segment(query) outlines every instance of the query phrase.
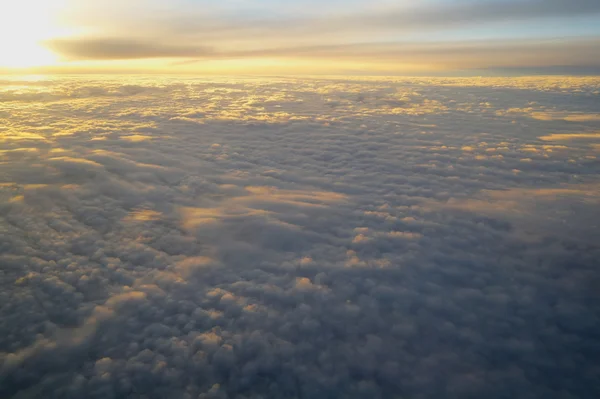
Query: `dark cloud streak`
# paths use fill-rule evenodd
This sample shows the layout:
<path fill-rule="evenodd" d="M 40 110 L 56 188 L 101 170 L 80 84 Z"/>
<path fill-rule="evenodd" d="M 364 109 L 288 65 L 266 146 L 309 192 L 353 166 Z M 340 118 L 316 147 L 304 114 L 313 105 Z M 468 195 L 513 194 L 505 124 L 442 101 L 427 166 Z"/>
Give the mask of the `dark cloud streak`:
<path fill-rule="evenodd" d="M 88 59 L 97 60 L 112 60 L 135 59 L 153 58 L 176 57 L 191 57 L 208 56 L 214 52 L 209 48 L 198 46 L 185 46 L 170 44 L 166 45 L 150 40 L 139 40 L 104 38 L 80 38 L 78 39 L 58 39 L 50 40 L 45 43 L 48 48 L 58 53 L 68 59 L 84 60 Z"/>

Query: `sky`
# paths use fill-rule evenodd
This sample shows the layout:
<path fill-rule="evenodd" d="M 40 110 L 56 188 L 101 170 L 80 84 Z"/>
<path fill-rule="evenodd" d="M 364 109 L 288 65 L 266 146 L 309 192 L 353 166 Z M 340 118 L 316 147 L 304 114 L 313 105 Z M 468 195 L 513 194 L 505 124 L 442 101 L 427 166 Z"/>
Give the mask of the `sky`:
<path fill-rule="evenodd" d="M 4 0 L 0 6 L 0 71 L 6 73 L 137 73 L 148 72 L 171 73 L 228 74 L 434 75 L 595 74 L 600 72 L 600 3 L 594 0 L 430 0 L 421 2 L 381 0 L 321 0 L 266 1 L 136 0 L 129 1 L 31 0 Z"/>

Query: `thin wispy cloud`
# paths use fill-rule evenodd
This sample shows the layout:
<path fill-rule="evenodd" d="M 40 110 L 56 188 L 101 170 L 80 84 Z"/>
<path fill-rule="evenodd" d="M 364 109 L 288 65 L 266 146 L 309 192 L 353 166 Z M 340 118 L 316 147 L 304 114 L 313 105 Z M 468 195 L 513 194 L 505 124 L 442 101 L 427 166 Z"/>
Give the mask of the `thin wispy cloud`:
<path fill-rule="evenodd" d="M 61 15 L 61 24 L 69 29 L 69 34 L 46 37 L 40 43 L 62 60 L 57 65 L 68 68 L 70 62 L 79 67 L 99 65 L 119 67 L 128 60 L 148 59 L 147 67 L 154 70 L 170 68 L 174 65 L 194 65 L 194 61 L 233 59 L 256 62 L 276 62 L 290 66 L 303 64 L 293 61 L 309 57 L 315 65 L 322 61 L 323 69 L 335 72 L 327 63 L 342 62 L 341 69 L 355 67 L 359 64 L 366 70 L 396 72 L 426 70 L 446 70 L 514 67 L 547 69 L 553 67 L 595 68 L 600 66 L 600 57 L 595 48 L 600 37 L 600 2 L 588 0 L 548 0 L 432 1 L 417 3 L 374 2 L 354 1 L 345 6 L 337 2 L 325 2 L 321 8 L 316 2 L 305 3 L 305 12 L 300 12 L 301 2 L 297 1 L 285 5 L 269 2 L 259 4 L 178 1 L 171 3 L 158 0 L 137 0 L 125 3 L 112 1 L 93 4 L 73 2 Z M 555 25 L 561 26 L 561 34 L 555 34 L 546 28 Z"/>

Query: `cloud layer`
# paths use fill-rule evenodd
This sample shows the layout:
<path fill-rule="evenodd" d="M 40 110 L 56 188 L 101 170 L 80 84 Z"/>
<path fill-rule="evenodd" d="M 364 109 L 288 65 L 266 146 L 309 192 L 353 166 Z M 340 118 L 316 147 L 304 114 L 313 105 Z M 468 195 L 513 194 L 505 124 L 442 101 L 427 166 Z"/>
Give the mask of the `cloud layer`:
<path fill-rule="evenodd" d="M 385 65 L 400 63 L 413 66 L 424 65 L 427 70 L 432 67 L 450 70 L 496 68 L 543 68 L 549 65 L 596 68 L 600 71 L 600 59 L 595 51 L 600 45 L 600 39 L 554 40 L 523 42 L 525 41 L 432 43 L 407 43 L 401 44 L 375 43 L 355 45 L 322 45 L 222 51 L 216 48 L 173 45 L 167 45 L 151 40 L 143 41 L 116 39 L 57 39 L 47 42 L 49 48 L 73 60 L 111 60 L 179 57 L 197 59 L 188 61 L 187 65 L 200 65 L 204 61 L 217 59 L 278 58 L 358 62 L 362 60 L 374 60 Z"/>
<path fill-rule="evenodd" d="M 479 398 L 598 397 L 600 312 L 597 302 L 600 204 L 598 150 L 600 80 L 591 78 L 455 79 L 196 79 L 141 77 L 129 79 L 89 77 L 26 81 L 0 80 L 0 397 L 89 398 Z"/>

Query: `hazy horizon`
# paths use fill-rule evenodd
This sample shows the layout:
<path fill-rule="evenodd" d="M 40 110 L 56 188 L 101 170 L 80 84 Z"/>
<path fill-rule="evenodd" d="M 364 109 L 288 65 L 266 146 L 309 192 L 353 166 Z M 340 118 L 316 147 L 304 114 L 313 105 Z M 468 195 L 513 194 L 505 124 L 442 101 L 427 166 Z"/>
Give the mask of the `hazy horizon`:
<path fill-rule="evenodd" d="M 216 74 L 267 74 L 420 75 L 491 74 L 495 75 L 584 74 L 598 74 L 600 70 L 600 3 L 593 0 L 434 0 L 421 2 L 380 0 L 324 1 L 296 0 L 283 3 L 274 1 L 152 0 L 85 2 L 74 0 L 7 0 L 0 7 L 0 71 L 43 73 L 70 72 L 140 73 L 161 72 Z"/>

